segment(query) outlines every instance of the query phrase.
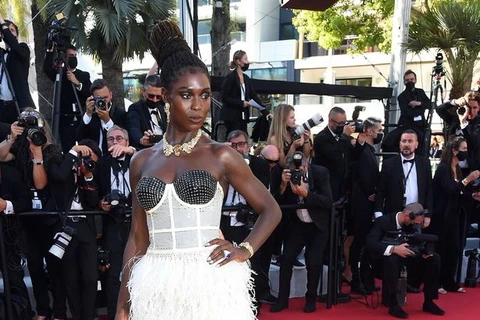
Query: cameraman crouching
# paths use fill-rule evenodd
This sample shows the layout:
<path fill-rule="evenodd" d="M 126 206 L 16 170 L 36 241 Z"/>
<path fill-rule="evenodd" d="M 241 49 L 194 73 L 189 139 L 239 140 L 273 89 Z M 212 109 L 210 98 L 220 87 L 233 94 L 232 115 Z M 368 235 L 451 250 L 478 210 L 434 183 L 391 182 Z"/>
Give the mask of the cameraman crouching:
<path fill-rule="evenodd" d="M 120 276 L 122 265 L 123 254 L 129 234 L 131 219 L 131 214 L 125 215 L 126 206 L 131 207 L 131 191 L 129 179 L 129 166 L 131 158 L 137 150 L 129 145 L 129 139 L 128 132 L 124 129 L 115 125 L 107 132 L 107 141 L 109 154 L 104 156 L 100 159 L 98 172 L 99 194 L 105 196 L 100 202 L 100 209 L 110 213 L 104 216 L 103 231 L 103 236 L 107 261 L 100 261 L 100 269 L 105 272 L 105 289 L 107 301 L 107 309 L 108 319 L 115 319 L 117 299 L 120 288 Z"/>
<path fill-rule="evenodd" d="M 367 250 L 375 257 L 375 262 L 383 264 L 383 275 L 384 287 L 387 292 L 388 301 L 383 301 L 389 305 L 389 314 L 398 318 L 408 318 L 409 315 L 400 307 L 397 300 L 398 280 L 401 267 L 405 264 L 410 271 L 414 268 L 423 274 L 424 290 L 424 298 L 423 311 L 437 315 L 443 315 L 446 313 L 436 305 L 432 300 L 438 298 L 438 285 L 440 269 L 440 258 L 438 254 L 433 252 L 428 254 L 422 253 L 417 254 L 412 250 L 406 242 L 399 245 L 390 245 L 382 241 L 386 237 L 389 232 L 395 232 L 400 230 L 407 235 L 417 233 L 418 227 L 423 223 L 425 216 L 425 212 L 421 204 L 417 203 L 411 203 L 404 208 L 402 212 L 382 216 L 376 219 L 367 239 Z"/>
<path fill-rule="evenodd" d="M 280 184 L 272 179 L 272 189 L 279 204 L 305 204 L 307 209 L 298 209 L 294 212 L 289 233 L 286 238 L 280 266 L 278 302 L 270 308 L 270 312 L 279 312 L 288 307 L 293 264 L 302 249 L 306 246 L 305 258 L 307 273 L 307 282 L 306 303 L 303 311 L 308 313 L 316 311 L 316 300 L 318 284 L 323 267 L 323 260 L 324 252 L 328 239 L 329 224 L 333 200 L 329 180 L 329 173 L 326 168 L 316 165 L 309 165 L 309 159 L 300 151 L 286 157 L 287 168 L 282 171 Z"/>

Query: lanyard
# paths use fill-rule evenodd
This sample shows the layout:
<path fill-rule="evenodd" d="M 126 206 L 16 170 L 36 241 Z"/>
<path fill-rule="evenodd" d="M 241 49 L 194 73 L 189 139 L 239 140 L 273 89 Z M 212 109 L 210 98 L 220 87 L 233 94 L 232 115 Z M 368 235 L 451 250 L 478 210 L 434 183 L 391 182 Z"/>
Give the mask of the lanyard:
<path fill-rule="evenodd" d="M 414 165 L 414 161 L 413 163 L 412 161 L 411 166 L 408 172 L 406 177 L 404 179 L 404 192 L 406 189 L 406 184 L 412 170 Z M 402 166 L 403 167 L 403 163 Z M 403 170 L 403 168 L 401 169 Z"/>

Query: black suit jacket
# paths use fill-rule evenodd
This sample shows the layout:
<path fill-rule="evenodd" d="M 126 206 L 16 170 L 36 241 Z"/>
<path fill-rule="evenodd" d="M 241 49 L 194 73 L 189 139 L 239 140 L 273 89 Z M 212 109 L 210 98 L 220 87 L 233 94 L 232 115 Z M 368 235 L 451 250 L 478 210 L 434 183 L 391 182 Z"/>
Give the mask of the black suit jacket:
<path fill-rule="evenodd" d="M 83 111 L 85 111 L 85 104 L 86 100 L 90 95 L 90 88 L 91 84 L 90 77 L 90 73 L 77 69 L 73 72 L 79 82 L 80 81 L 82 84 L 82 88 L 81 90 L 73 89 L 72 84 L 67 78 L 67 71 L 65 68 L 62 77 L 62 83 L 60 103 L 60 113 L 63 115 L 70 115 L 74 113 L 73 111 L 72 104 L 77 102 L 74 92 L 76 90 L 80 103 L 82 107 Z M 43 69 L 46 74 L 51 81 L 55 82 L 57 72 L 53 65 L 53 52 L 46 52 L 46 53 L 43 65 Z M 75 113 L 80 113 L 80 108 L 79 110 Z"/>
<path fill-rule="evenodd" d="M 383 256 L 388 244 L 381 242 L 382 238 L 390 231 L 397 231 L 396 214 L 390 214 L 382 216 L 376 219 L 367 237 L 367 241 L 366 246 L 368 251 L 376 256 Z"/>
<path fill-rule="evenodd" d="M 30 61 L 30 49 L 26 43 L 19 43 L 16 37 L 12 34 L 8 28 L 0 30 L 3 34 L 3 38 L 5 42 L 10 48 L 10 50 L 6 62 L 7 69 L 9 73 L 18 104 L 21 109 L 28 107 L 36 108 L 29 90 L 28 80 Z"/>
<path fill-rule="evenodd" d="M 329 231 L 329 224 L 333 205 L 332 194 L 330 185 L 325 182 L 329 180 L 329 173 L 327 169 L 321 166 L 310 164 L 308 171 L 309 192 L 308 195 L 304 200 L 308 211 L 315 225 L 320 231 L 328 233 Z M 280 205 L 293 204 L 298 204 L 298 195 L 293 193 L 289 184 L 283 194 L 280 194 L 281 174 L 272 175 L 271 191 Z M 296 210 L 290 210 L 288 211 L 284 211 L 286 214 L 296 216 Z M 281 167 L 277 171 L 282 172 Z"/>
<path fill-rule="evenodd" d="M 237 71 L 234 70 L 226 76 L 222 85 L 221 94 L 223 105 L 220 114 L 220 119 L 226 121 L 239 121 L 243 120 L 248 121 L 250 116 L 249 108 L 245 108 L 243 102 L 241 99 L 241 86 L 239 77 Z M 254 88 L 251 83 L 250 78 L 244 73 L 245 93 L 245 101 L 249 101 L 251 99 L 255 100 L 258 104 L 262 105 L 261 101 L 257 95 Z M 265 109 L 263 113 L 269 114 Z M 242 113 L 244 114 L 242 118 Z"/>
<path fill-rule="evenodd" d="M 270 174 L 269 165 L 267 161 L 261 158 L 250 155 L 249 156 L 249 166 L 252 172 L 257 179 L 264 184 L 266 188 L 269 188 L 270 184 Z"/>
<path fill-rule="evenodd" d="M 106 195 L 111 192 L 112 188 L 111 183 L 111 172 L 112 166 L 118 164 L 114 164 L 114 158 L 109 154 L 101 157 L 98 164 L 97 174 L 97 178 L 99 194 L 100 198 L 104 197 Z M 126 168 L 129 168 L 130 162 L 132 156 L 126 154 L 124 161 L 126 161 Z M 114 185 L 114 190 L 116 187 Z"/>
<path fill-rule="evenodd" d="M 146 105 L 143 99 L 142 99 L 129 106 L 127 116 L 127 123 L 130 142 L 131 145 L 138 149 L 144 148 L 146 147 L 139 143 L 140 139 L 144 136 L 144 131 L 152 130 L 150 109 Z M 161 123 L 158 123 L 165 134 L 167 126 L 166 115 L 165 111 L 163 107 L 157 109 L 161 118 Z"/>
<path fill-rule="evenodd" d="M 416 127 L 423 128 L 425 125 L 425 116 L 424 118 L 425 111 L 431 107 L 431 102 L 425 93 L 423 89 L 415 88 L 413 91 L 404 90 L 398 97 L 398 101 L 401 112 L 398 124 L 408 127 Z M 411 101 L 417 101 L 421 102 L 421 105 L 413 108 L 408 105 Z M 421 117 L 421 121 L 414 121 L 414 118 L 419 116 Z"/>
<path fill-rule="evenodd" d="M 11 201 L 15 214 L 31 210 L 32 206 L 32 200 L 30 196 L 30 193 L 25 182 L 22 179 L 18 170 L 14 167 L 8 166 L 0 162 L 0 198 L 6 200 Z"/>
<path fill-rule="evenodd" d="M 397 155 L 384 161 L 378 182 L 375 199 L 375 210 L 387 214 L 403 211 L 404 184 L 404 175 L 401 156 Z M 426 209 L 433 210 L 433 203 L 432 180 L 430 163 L 428 159 L 415 154 L 415 166 L 417 175 L 418 195 L 418 202 Z M 428 214 L 431 216 L 432 212 Z"/>
<path fill-rule="evenodd" d="M 351 170 L 351 160 L 356 157 L 355 155 L 360 152 L 363 147 L 353 148 L 347 135 L 341 134 L 338 142 L 334 137 L 327 126 L 315 136 L 313 145 L 315 154 L 313 161 L 314 164 L 322 166 L 328 169 L 330 174 L 330 184 L 334 202 L 345 195 L 349 185 Z"/>
<path fill-rule="evenodd" d="M 88 125 L 84 123 L 83 118 L 77 128 L 76 135 L 76 140 L 80 141 L 83 139 L 90 139 L 94 141 L 98 144 L 99 140 L 100 130 L 103 135 L 103 142 L 100 148 L 103 154 L 108 154 L 108 150 L 106 136 L 107 132 L 102 128 L 101 121 L 97 113 L 93 113 L 92 117 Z M 114 103 L 110 110 L 110 116 L 115 125 L 117 125 L 123 128 L 127 128 L 127 114 L 123 108 L 116 107 Z"/>

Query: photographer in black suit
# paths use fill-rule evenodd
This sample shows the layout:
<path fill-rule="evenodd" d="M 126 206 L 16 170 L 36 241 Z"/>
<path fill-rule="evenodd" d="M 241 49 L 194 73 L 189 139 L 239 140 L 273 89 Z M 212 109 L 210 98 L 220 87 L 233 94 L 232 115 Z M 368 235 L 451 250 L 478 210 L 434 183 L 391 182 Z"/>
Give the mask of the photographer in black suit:
<path fill-rule="evenodd" d="M 108 151 L 106 135 L 107 131 L 115 124 L 123 128 L 127 128 L 127 115 L 124 109 L 118 107 L 112 103 L 112 93 L 106 81 L 102 79 L 97 79 L 91 84 L 90 91 L 91 96 L 86 100 L 86 110 L 78 127 L 77 126 L 76 137 L 77 141 L 88 139 L 95 141 L 100 148 L 103 154 L 108 154 Z"/>
<path fill-rule="evenodd" d="M 398 213 L 386 215 L 376 219 L 367 239 L 367 251 L 374 256 L 374 266 L 383 266 L 383 275 L 384 287 L 387 291 L 388 301 L 383 303 L 388 303 L 389 309 L 389 314 L 398 318 L 408 318 L 409 315 L 400 307 L 397 300 L 398 282 L 401 266 L 406 265 L 409 269 L 416 269 L 422 274 L 424 298 L 423 311 L 437 315 L 443 315 L 446 313 L 436 305 L 432 300 L 438 298 L 438 282 L 440 270 L 440 258 L 437 253 L 423 252 L 416 254 L 409 247 L 408 243 L 403 243 L 399 245 L 390 245 L 381 240 L 390 232 L 396 232 L 400 230 L 407 234 L 417 233 L 418 227 L 424 222 L 425 212 L 421 204 L 417 203 L 411 203 Z"/>
<path fill-rule="evenodd" d="M 16 98 L 20 109 L 28 107 L 36 108 L 30 93 L 28 79 L 30 60 L 30 50 L 27 44 L 23 42 L 18 43 L 18 27 L 12 22 L 4 19 L 0 13 L 0 36 L 5 42 L 7 50 L 0 50 L 0 54 L 3 54 L 4 65 L 0 61 L 0 122 L 11 124 L 16 121 L 19 115 L 16 108 L 14 98 Z M 10 76 L 12 88 L 9 85 L 7 79 L 7 71 Z"/>
<path fill-rule="evenodd" d="M 167 125 L 167 118 L 161 96 L 162 91 L 161 88 L 162 87 L 159 75 L 149 75 L 145 80 L 142 91 L 143 97 L 142 99 L 130 105 L 127 115 L 128 125 L 128 132 L 130 137 L 131 145 L 137 148 L 141 149 L 152 146 L 158 140 L 153 140 L 149 137 L 156 135 L 161 139 L 166 131 Z"/>
<path fill-rule="evenodd" d="M 375 193 L 379 175 L 379 167 L 375 152 L 374 145 L 381 143 L 383 136 L 383 130 L 381 120 L 374 118 L 368 118 L 363 122 L 364 128 L 364 132 L 360 133 L 357 139 L 357 145 L 363 144 L 363 149 L 357 161 L 352 165 L 352 181 L 351 208 L 351 218 L 353 221 L 353 234 L 354 238 L 350 251 L 350 256 L 349 261 L 352 272 L 352 276 L 351 291 L 363 294 L 369 294 L 373 288 L 369 287 L 361 281 L 358 266 L 362 250 L 365 246 L 367 235 L 370 229 L 373 218 Z"/>
<path fill-rule="evenodd" d="M 75 143 L 75 135 L 76 129 L 81 119 L 82 114 L 81 110 L 85 110 L 85 102 L 88 97 L 91 84 L 90 78 L 90 74 L 77 68 L 78 61 L 77 58 L 77 49 L 72 45 L 68 45 L 65 50 L 65 58 L 66 56 L 65 67 L 61 81 L 60 104 L 60 112 L 59 133 L 61 138 L 62 150 L 66 154 Z M 52 82 L 55 82 L 57 71 L 54 64 L 54 48 L 49 48 L 46 52 L 43 67 L 44 72 Z"/>
<path fill-rule="evenodd" d="M 309 165 L 309 159 L 301 152 L 296 152 L 287 158 L 288 169 L 282 170 L 281 179 L 272 180 L 272 190 L 279 204 L 305 204 L 307 209 L 298 209 L 289 213 L 292 217 L 291 227 L 286 239 L 280 265 L 279 288 L 278 302 L 270 308 L 270 312 L 279 312 L 288 307 L 293 264 L 301 250 L 306 246 L 305 258 L 307 273 L 307 283 L 306 302 L 303 311 L 308 313 L 316 311 L 316 304 L 317 290 L 321 273 L 323 269 L 323 262 L 324 252 L 328 239 L 330 220 L 332 209 L 332 194 L 328 182 L 329 174 L 326 168 L 315 165 Z"/>
<path fill-rule="evenodd" d="M 107 302 L 107 310 L 108 318 L 112 320 L 115 318 L 117 300 L 120 287 L 120 276 L 122 269 L 122 264 L 123 254 L 129 234 L 131 221 L 131 214 L 125 215 L 126 206 L 131 207 L 131 190 L 129 178 L 129 168 L 131 158 L 136 151 L 133 147 L 129 146 L 129 136 L 126 130 L 115 125 L 107 133 L 107 139 L 109 154 L 102 156 L 99 162 L 98 173 L 99 195 L 103 197 L 99 203 L 102 210 L 110 214 L 104 215 L 103 226 L 103 235 L 105 252 L 108 260 L 101 263 L 100 267 L 105 273 L 105 287 Z"/>

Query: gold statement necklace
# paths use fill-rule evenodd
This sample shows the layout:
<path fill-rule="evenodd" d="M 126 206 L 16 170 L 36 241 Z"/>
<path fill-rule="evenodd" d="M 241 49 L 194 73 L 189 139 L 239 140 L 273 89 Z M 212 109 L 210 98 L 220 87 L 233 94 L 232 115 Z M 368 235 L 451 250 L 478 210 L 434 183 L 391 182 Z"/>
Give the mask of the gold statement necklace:
<path fill-rule="evenodd" d="M 179 156 L 181 151 L 186 152 L 184 153 L 190 154 L 195 146 L 198 142 L 202 134 L 200 129 L 199 129 L 194 137 L 189 141 L 182 144 L 177 144 L 173 146 L 167 141 L 166 137 L 165 136 L 163 140 L 164 144 L 163 149 L 164 154 L 168 157 L 173 153 L 174 155 L 178 157 Z"/>

